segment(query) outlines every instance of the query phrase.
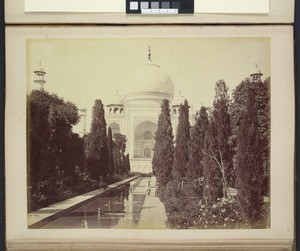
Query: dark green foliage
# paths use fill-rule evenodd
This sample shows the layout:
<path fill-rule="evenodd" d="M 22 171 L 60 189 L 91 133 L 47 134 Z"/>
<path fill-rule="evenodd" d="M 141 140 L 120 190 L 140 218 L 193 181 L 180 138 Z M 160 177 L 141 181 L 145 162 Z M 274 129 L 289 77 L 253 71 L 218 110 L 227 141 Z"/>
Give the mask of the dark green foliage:
<path fill-rule="evenodd" d="M 104 176 L 107 182 L 115 182 L 128 177 L 127 173 L 130 171 L 129 155 L 125 157 L 124 153 L 126 148 L 126 140 L 124 135 L 117 135 L 114 143 L 109 127 L 107 139 L 106 132 L 106 125 L 103 106 L 100 100 L 96 100 L 93 112 L 93 117 L 91 133 L 80 138 L 78 134 L 72 133 L 72 128 L 79 120 L 77 107 L 71 103 L 67 102 L 53 94 L 42 91 L 33 91 L 28 97 L 27 101 L 28 117 L 28 171 L 27 175 L 28 179 L 28 210 L 32 211 L 66 199 L 98 188 L 98 179 L 100 175 Z M 120 174 L 115 174 L 113 154 L 117 145 L 119 153 L 118 157 L 122 162 L 119 168 Z M 112 177 L 105 177 L 109 174 Z"/>
<path fill-rule="evenodd" d="M 175 180 L 182 180 L 186 178 L 187 174 L 187 165 L 189 158 L 189 153 L 188 146 L 190 138 L 190 133 L 189 112 L 189 108 L 187 100 L 186 99 L 184 103 L 180 108 L 179 112 L 178 125 L 178 130 L 176 136 L 176 142 L 174 152 L 174 160 L 172 174 Z"/>
<path fill-rule="evenodd" d="M 255 102 L 255 94 L 253 90 L 248 90 L 248 100 L 238 132 L 236 158 L 236 178 L 237 176 L 236 187 L 238 190 L 237 200 L 243 220 L 252 226 L 261 218 L 263 203 L 263 197 L 262 180 L 264 171 L 262 165 L 262 148 L 260 142 L 258 127 L 258 123 L 257 108 Z"/>
<path fill-rule="evenodd" d="M 52 93 L 52 95 L 43 91 L 33 91 L 28 98 L 29 103 L 28 110 L 29 114 L 28 135 L 29 136 L 28 147 L 30 155 L 29 158 L 29 168 L 30 186 L 37 188 L 39 182 L 44 180 L 51 176 L 55 175 L 58 170 L 64 171 L 64 158 L 68 155 L 69 149 L 67 149 L 65 143 L 66 141 L 71 142 L 73 135 L 71 131 L 72 126 L 76 124 L 79 120 L 76 106 L 69 102 L 65 102 Z M 75 169 L 74 165 L 72 167 L 68 167 L 68 172 L 72 173 Z"/>
<path fill-rule="evenodd" d="M 43 200 L 47 205 L 51 199 L 46 202 L 46 198 L 55 197 L 55 194 L 64 196 L 61 189 L 65 189 L 60 185 L 62 180 L 66 180 L 69 186 L 76 181 L 76 173 L 75 175 L 76 166 L 83 167 L 82 158 L 81 160 L 83 143 L 80 139 L 77 134 L 72 133 L 71 129 L 79 120 L 77 108 L 74 104 L 67 102 L 53 94 L 42 91 L 35 90 L 29 95 L 27 100 L 28 104 L 28 150 L 29 154 L 28 159 L 28 186 L 30 190 L 28 197 L 30 201 L 28 204 L 30 211 L 36 208 L 38 203 L 43 204 Z"/>
<path fill-rule="evenodd" d="M 171 175 L 173 160 L 174 149 L 173 140 L 173 135 L 170 115 L 169 100 L 163 99 L 161 107 L 161 112 L 159 116 L 158 123 L 157 132 L 156 130 L 155 137 L 154 154 L 152 162 L 153 167 L 153 171 L 157 177 L 158 182 L 159 180 L 159 185 L 163 186 L 167 184 L 171 179 Z"/>
<path fill-rule="evenodd" d="M 128 173 L 130 172 L 130 161 L 129 154 L 126 154 L 125 159 L 125 172 Z"/>
<path fill-rule="evenodd" d="M 228 88 L 226 84 L 223 80 L 219 80 L 216 84 L 215 91 L 216 93 L 214 102 L 213 107 L 212 118 L 217 126 L 216 125 L 217 139 L 217 147 L 218 147 L 220 151 L 225 153 L 228 149 L 228 139 L 230 135 L 230 116 L 228 112 L 229 100 L 228 92 Z"/>
<path fill-rule="evenodd" d="M 114 166 L 113 150 L 114 142 L 113 144 L 112 132 L 111 127 L 108 127 L 108 133 L 107 140 L 108 152 L 109 156 L 108 157 L 108 168 L 109 172 L 108 170 L 109 175 L 113 175 L 115 171 Z"/>
<path fill-rule="evenodd" d="M 257 109 L 258 121 L 258 129 L 259 135 L 262 151 L 262 163 L 264 171 L 263 177 L 264 181 L 264 194 L 268 196 L 269 190 L 269 185 L 270 151 L 270 78 L 268 78 L 263 82 L 253 82 L 249 79 L 245 79 L 242 83 L 237 86 L 233 93 L 233 101 L 230 107 L 230 111 L 232 127 L 232 137 L 231 139 L 233 147 L 236 148 L 237 143 L 236 143 L 239 127 L 241 124 L 246 105 L 248 98 L 249 90 L 253 90 L 254 94 L 254 97 Z"/>
<path fill-rule="evenodd" d="M 128 172 L 125 169 L 125 159 L 126 141 L 126 136 L 121 134 L 122 133 L 115 133 L 113 136 L 114 141 L 113 154 L 114 160 L 115 174 L 124 174 Z"/>
<path fill-rule="evenodd" d="M 230 115 L 228 110 L 229 108 L 229 103 L 228 88 L 226 84 L 223 80 L 219 80 L 216 84 L 215 90 L 216 92 L 212 115 L 212 119 L 215 127 L 216 135 L 216 145 L 214 151 L 214 155 L 218 156 L 218 160 L 221 161 L 221 157 L 224 166 L 225 172 L 225 176 L 232 172 L 233 168 L 232 158 L 233 156 L 233 150 L 230 144 L 231 128 Z M 226 182 L 229 180 L 233 176 L 228 176 Z M 232 186 L 234 184 L 226 184 Z"/>
<path fill-rule="evenodd" d="M 198 115 L 196 119 L 196 121 L 195 125 L 191 128 L 191 134 L 189 144 L 189 157 L 188 168 L 187 172 L 189 180 L 195 180 L 201 177 L 203 177 L 203 168 L 201 162 L 204 156 L 203 152 L 202 151 L 204 147 L 204 141 L 206 132 L 208 129 L 209 123 L 207 111 L 207 108 L 206 108 L 202 106 Z"/>
<path fill-rule="evenodd" d="M 200 198 L 198 198 L 194 191 L 190 185 L 190 184 L 185 185 L 183 191 L 181 185 L 181 184 L 174 180 L 171 181 L 164 187 L 162 192 L 160 192 L 161 198 L 165 206 L 166 211 L 168 220 L 167 219 L 167 223 L 170 228 L 188 228 L 194 225 L 194 221 L 196 218 L 197 213 L 199 209 L 197 204 Z"/>
<path fill-rule="evenodd" d="M 106 121 L 105 121 L 103 105 L 101 100 L 96 100 L 93 109 L 93 114 L 91 127 L 91 131 L 88 135 L 87 140 L 88 141 L 87 148 L 87 163 L 88 169 L 93 179 L 99 179 L 100 176 L 106 177 L 109 172 L 108 165 L 109 167 L 109 157 L 107 141 L 106 128 Z"/>
<path fill-rule="evenodd" d="M 222 198 L 222 181 L 221 183 L 222 176 L 219 168 L 215 160 L 208 155 L 218 154 L 216 135 L 216 126 L 213 120 L 211 119 L 208 129 L 205 135 L 204 147 L 202 150 L 202 152 L 208 153 L 204 155 L 201 163 L 203 167 L 203 173 L 205 180 L 206 191 L 204 194 L 209 204 L 213 202 L 218 198 Z"/>
<path fill-rule="evenodd" d="M 63 168 L 64 166 L 64 175 L 66 176 L 70 176 L 74 177 L 76 175 L 76 171 L 74 167 L 75 166 L 76 168 L 76 166 L 80 168 L 80 170 L 83 170 L 84 164 L 84 142 L 82 138 L 77 134 L 73 133 L 70 138 L 66 141 L 64 148 L 65 150 L 65 154 L 63 155 L 62 164 Z"/>
<path fill-rule="evenodd" d="M 269 224 L 269 205 L 263 203 L 263 195 L 267 194 L 268 186 L 270 119 L 270 112 L 269 79 L 261 83 L 253 83 L 248 79 L 235 89 L 233 96 L 233 101 L 230 105 L 228 94 L 228 88 L 223 80 L 218 81 L 215 88 L 216 94 L 212 109 L 208 112 L 209 116 L 204 113 L 204 108 L 200 113 L 195 125 L 191 130 L 191 138 L 189 142 L 188 179 L 182 178 L 178 180 L 178 171 L 174 178 L 163 187 L 159 187 L 160 197 L 165 206 L 168 218 L 167 224 L 172 228 L 266 228 Z M 227 194 L 227 187 L 237 187 L 237 196 Z M 184 145 L 178 148 L 176 140 L 175 157 L 177 149 L 184 149 Z M 180 185 L 183 179 L 185 185 Z"/>
<path fill-rule="evenodd" d="M 203 152 L 205 156 L 203 160 L 203 164 L 204 174 L 208 191 L 208 197 L 211 202 L 216 200 L 218 198 L 225 197 L 226 188 L 233 185 L 233 166 L 232 161 L 233 151 L 230 142 L 231 129 L 230 124 L 230 116 L 228 110 L 229 102 L 228 89 L 225 82 L 223 80 L 219 80 L 216 84 L 215 90 L 216 94 L 210 119 L 209 130 L 207 130 Z"/>

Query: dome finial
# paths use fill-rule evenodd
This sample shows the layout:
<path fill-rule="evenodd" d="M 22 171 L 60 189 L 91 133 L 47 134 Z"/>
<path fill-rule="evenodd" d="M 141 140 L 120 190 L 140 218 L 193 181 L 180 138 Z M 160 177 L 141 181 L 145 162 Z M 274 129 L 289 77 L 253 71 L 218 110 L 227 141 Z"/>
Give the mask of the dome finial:
<path fill-rule="evenodd" d="M 151 47 L 149 45 L 148 56 L 148 61 L 152 61 L 151 56 Z"/>

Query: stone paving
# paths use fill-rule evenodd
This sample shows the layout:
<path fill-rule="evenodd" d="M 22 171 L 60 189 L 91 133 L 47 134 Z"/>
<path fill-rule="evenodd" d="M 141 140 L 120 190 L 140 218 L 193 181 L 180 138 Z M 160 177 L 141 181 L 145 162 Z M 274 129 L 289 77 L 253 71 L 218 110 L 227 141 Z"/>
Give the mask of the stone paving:
<path fill-rule="evenodd" d="M 149 195 L 146 196 L 142 209 L 140 216 L 140 219 L 137 225 L 137 228 L 142 229 L 163 229 L 167 228 L 166 224 L 167 216 L 165 210 L 164 204 L 160 201 L 158 197 L 155 196 L 156 186 L 156 177 L 152 176 L 150 182 L 150 187 L 151 191 Z"/>

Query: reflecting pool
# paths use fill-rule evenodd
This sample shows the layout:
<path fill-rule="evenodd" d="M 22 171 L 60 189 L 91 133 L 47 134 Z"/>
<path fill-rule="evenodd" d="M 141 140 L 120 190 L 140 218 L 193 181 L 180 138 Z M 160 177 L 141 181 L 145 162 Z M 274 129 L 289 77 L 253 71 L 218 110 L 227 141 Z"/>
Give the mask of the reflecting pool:
<path fill-rule="evenodd" d="M 146 196 L 148 196 L 149 187 L 152 187 L 152 193 L 156 183 L 150 177 L 140 177 L 126 184 L 107 192 L 90 202 L 44 225 L 40 228 L 64 229 L 73 228 L 87 228 L 91 229 L 100 228 L 117 228 L 121 229 L 125 228 L 136 228 L 140 219 L 140 216 Z"/>

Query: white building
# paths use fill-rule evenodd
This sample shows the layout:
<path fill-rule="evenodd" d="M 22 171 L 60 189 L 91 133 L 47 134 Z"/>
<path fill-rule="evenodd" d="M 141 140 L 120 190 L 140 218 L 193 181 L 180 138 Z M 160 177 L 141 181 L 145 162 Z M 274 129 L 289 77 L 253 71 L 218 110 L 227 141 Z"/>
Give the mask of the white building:
<path fill-rule="evenodd" d="M 148 173 L 152 172 L 152 160 L 155 140 L 154 139 L 155 133 L 157 129 L 158 117 L 161 111 L 161 103 L 164 98 L 170 100 L 171 116 L 174 136 L 177 129 L 180 104 L 184 102 L 185 98 L 180 93 L 174 97 L 174 85 L 170 76 L 162 70 L 160 66 L 152 62 L 150 50 L 149 49 L 148 62 L 138 67 L 129 75 L 127 84 L 132 91 L 128 92 L 123 95 L 116 93 L 113 99 L 108 103 L 105 111 L 107 124 L 112 130 L 112 134 L 119 132 L 127 136 L 127 151 L 130 157 L 131 171 L 134 172 Z M 192 107 L 190 107 L 190 118 L 192 124 L 193 122 Z"/>
<path fill-rule="evenodd" d="M 148 62 L 139 66 L 129 75 L 127 84 L 132 91 L 128 92 L 123 95 L 116 93 L 115 95 L 106 106 L 105 116 L 107 124 L 112 130 L 112 134 L 119 132 L 127 136 L 127 151 L 130 157 L 131 171 L 134 172 L 148 173 L 152 172 L 152 160 L 155 140 L 154 138 L 157 127 L 158 117 L 161 111 L 161 100 L 166 99 L 170 100 L 171 115 L 171 119 L 173 127 L 173 133 L 175 138 L 177 129 L 180 104 L 184 103 L 185 97 L 180 93 L 174 96 L 175 88 L 172 80 L 168 74 L 163 71 L 159 65 L 153 63 L 151 59 L 151 54 L 149 49 Z M 39 70 L 34 71 L 36 77 L 34 82 L 38 84 L 41 90 L 44 90 L 45 81 L 44 77 L 46 73 L 41 66 Z M 250 76 L 252 82 L 261 82 L 262 72 L 256 67 Z M 79 110 L 83 125 L 82 135 L 86 133 L 86 109 L 84 108 Z M 195 121 L 195 116 L 193 112 L 192 106 L 190 106 L 190 122 L 192 126 Z"/>

